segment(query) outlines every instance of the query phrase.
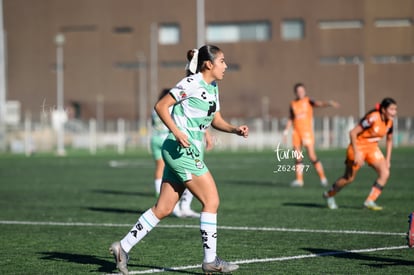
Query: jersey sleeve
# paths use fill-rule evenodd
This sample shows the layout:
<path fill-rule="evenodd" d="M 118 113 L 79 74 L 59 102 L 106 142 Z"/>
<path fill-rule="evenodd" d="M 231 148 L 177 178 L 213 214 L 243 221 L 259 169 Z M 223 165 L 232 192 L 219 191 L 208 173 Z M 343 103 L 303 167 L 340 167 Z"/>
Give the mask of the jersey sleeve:
<path fill-rule="evenodd" d="M 363 129 L 367 129 L 370 128 L 376 119 L 375 114 L 374 112 L 371 112 L 367 114 L 360 120 L 360 125 Z"/>
<path fill-rule="evenodd" d="M 392 124 L 387 133 L 388 134 L 393 134 L 393 124 Z"/>
<path fill-rule="evenodd" d="M 309 103 L 313 108 L 315 105 L 315 100 L 309 98 Z"/>
<path fill-rule="evenodd" d="M 176 86 L 170 90 L 170 93 L 177 102 L 184 100 L 190 96 L 191 96 L 191 91 L 195 89 L 190 89 L 190 88 L 193 82 L 194 84 L 194 79 L 190 76 L 188 77 L 186 77 L 179 82 L 178 82 Z"/>

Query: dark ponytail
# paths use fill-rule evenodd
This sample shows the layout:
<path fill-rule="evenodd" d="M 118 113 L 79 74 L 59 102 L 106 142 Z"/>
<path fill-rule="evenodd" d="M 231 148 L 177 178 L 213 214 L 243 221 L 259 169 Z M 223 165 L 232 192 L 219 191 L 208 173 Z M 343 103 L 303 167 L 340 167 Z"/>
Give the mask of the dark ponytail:
<path fill-rule="evenodd" d="M 206 62 L 209 61 L 213 63 L 216 57 L 219 52 L 222 52 L 221 49 L 216 46 L 212 45 L 205 45 L 198 49 L 197 67 L 195 72 L 194 73 L 190 71 L 189 66 L 186 67 L 186 72 L 187 76 L 191 75 L 195 73 L 202 72 L 207 68 L 206 66 Z M 195 53 L 194 49 L 187 51 L 187 58 L 189 64 L 193 58 Z"/>
<path fill-rule="evenodd" d="M 380 103 L 376 103 L 374 109 L 370 110 L 366 115 L 367 115 L 373 112 L 378 111 L 381 113 L 384 112 L 381 110 L 385 109 L 384 110 L 388 108 L 391 104 L 396 104 L 396 101 L 394 99 L 387 97 L 388 98 L 384 98 Z"/>
<path fill-rule="evenodd" d="M 190 70 L 189 68 L 189 64 L 191 61 L 194 55 L 195 51 L 193 48 L 192 50 L 188 50 L 187 54 L 187 58 L 188 64 L 186 67 L 186 76 L 189 76 L 193 74 Z"/>
<path fill-rule="evenodd" d="M 394 104 L 395 105 L 397 104 L 395 100 L 393 98 L 387 97 L 388 98 L 384 98 L 379 105 L 379 109 L 381 110 L 383 109 L 387 109 L 390 105 Z"/>

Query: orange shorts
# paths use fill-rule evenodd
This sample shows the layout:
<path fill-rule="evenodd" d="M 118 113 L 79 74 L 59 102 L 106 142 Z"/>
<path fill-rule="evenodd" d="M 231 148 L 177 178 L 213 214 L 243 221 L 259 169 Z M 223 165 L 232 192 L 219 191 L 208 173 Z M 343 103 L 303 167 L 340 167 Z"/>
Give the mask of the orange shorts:
<path fill-rule="evenodd" d="M 358 146 L 358 150 L 361 152 L 363 160 L 368 164 L 371 165 L 379 161 L 385 160 L 382 152 L 376 143 L 371 145 Z M 358 169 L 361 167 L 359 166 L 354 164 L 354 150 L 352 146 L 353 145 L 349 145 L 347 149 L 347 154 L 345 163 L 348 165 L 352 165 L 354 169 Z"/>
<path fill-rule="evenodd" d="M 294 130 L 292 134 L 293 144 L 294 147 L 310 146 L 314 145 L 314 135 L 312 131 L 298 131 Z"/>

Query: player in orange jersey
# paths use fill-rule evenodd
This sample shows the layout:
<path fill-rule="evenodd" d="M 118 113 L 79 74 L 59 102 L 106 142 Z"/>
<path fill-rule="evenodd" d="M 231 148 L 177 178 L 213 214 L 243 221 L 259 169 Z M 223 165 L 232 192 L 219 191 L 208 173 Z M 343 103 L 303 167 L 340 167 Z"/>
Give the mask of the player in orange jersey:
<path fill-rule="evenodd" d="M 313 107 L 326 107 L 331 106 L 336 108 L 340 105 L 334 101 L 319 101 L 310 99 L 306 94 L 306 90 L 304 84 L 298 82 L 294 87 L 294 91 L 296 99 L 290 102 L 290 117 L 283 132 L 284 139 L 286 139 L 289 129 L 293 124 L 293 131 L 292 135 L 293 143 L 293 149 L 297 152 L 301 152 L 302 148 L 305 147 L 310 159 L 312 162 L 320 178 L 322 186 L 327 186 L 327 181 L 322 164 L 318 159 L 314 147 L 313 116 Z M 291 184 L 292 187 L 301 187 L 304 185 L 303 176 L 303 163 L 302 152 L 297 154 L 295 169 L 296 173 L 296 179 Z"/>
<path fill-rule="evenodd" d="M 393 120 L 397 113 L 397 108 L 396 101 L 391 98 L 384 98 L 377 108 L 366 114 L 361 120 L 350 132 L 350 144 L 347 150 L 347 154 L 345 162 L 346 167 L 344 175 L 337 180 L 329 190 L 323 194 L 330 209 L 336 209 L 337 207 L 334 197 L 341 189 L 353 181 L 358 170 L 365 162 L 375 169 L 378 176 L 373 185 L 369 194 L 364 203 L 365 207 L 371 210 L 382 210 L 382 207 L 378 206 L 375 202 L 380 195 L 389 177 L 392 146 Z M 378 141 L 386 135 L 386 157 L 384 157 L 378 145 Z"/>

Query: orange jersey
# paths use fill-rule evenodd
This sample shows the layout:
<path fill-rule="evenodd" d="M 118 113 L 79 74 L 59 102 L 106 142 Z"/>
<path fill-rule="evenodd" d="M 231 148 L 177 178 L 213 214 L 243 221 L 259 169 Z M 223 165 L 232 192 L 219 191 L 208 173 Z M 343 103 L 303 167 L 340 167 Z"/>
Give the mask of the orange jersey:
<path fill-rule="evenodd" d="M 301 132 L 306 131 L 313 131 L 312 123 L 313 125 L 313 111 L 314 101 L 307 96 L 303 98 L 291 101 L 290 106 L 290 117 L 292 121 L 294 129 Z"/>
<path fill-rule="evenodd" d="M 360 122 L 361 127 L 364 128 L 362 132 L 358 134 L 357 139 L 357 145 L 364 145 L 377 144 L 380 139 L 393 131 L 393 122 L 391 119 L 387 121 L 383 120 L 379 111 L 375 110 L 368 113 Z"/>

